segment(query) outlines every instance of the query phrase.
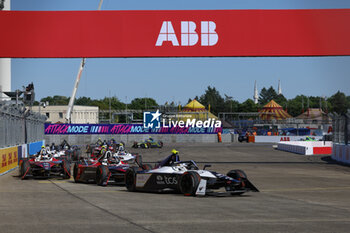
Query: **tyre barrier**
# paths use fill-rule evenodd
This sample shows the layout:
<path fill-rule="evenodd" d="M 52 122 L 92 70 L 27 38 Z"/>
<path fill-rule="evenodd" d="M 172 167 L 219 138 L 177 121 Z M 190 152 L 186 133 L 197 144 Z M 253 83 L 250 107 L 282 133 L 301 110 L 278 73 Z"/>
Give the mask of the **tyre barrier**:
<path fill-rule="evenodd" d="M 280 150 L 304 155 L 331 155 L 332 153 L 333 143 L 331 142 L 325 141 L 327 142 L 319 141 L 289 141 L 285 142 L 279 142 L 276 149 Z"/>

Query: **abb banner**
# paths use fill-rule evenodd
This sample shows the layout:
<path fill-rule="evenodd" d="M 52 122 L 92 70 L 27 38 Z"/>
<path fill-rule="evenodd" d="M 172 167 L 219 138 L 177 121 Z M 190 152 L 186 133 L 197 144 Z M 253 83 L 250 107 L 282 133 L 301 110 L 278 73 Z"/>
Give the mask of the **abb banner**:
<path fill-rule="evenodd" d="M 151 11 L 0 11 L 1 32 L 0 43 L 0 57 L 129 57 L 199 57 L 222 56 L 311 56 L 350 55 L 350 9 L 328 9 L 326 10 L 205 10 Z"/>

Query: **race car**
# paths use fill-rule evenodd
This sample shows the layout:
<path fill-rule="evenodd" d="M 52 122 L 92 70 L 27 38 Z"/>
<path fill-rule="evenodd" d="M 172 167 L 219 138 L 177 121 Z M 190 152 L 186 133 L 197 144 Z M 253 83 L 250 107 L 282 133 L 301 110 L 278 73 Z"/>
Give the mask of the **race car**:
<path fill-rule="evenodd" d="M 134 148 L 147 148 L 145 149 L 154 148 L 162 148 L 163 146 L 163 142 L 161 141 L 154 141 L 153 137 L 148 139 L 142 142 L 138 143 L 139 142 L 133 142 L 135 143 L 131 146 Z"/>
<path fill-rule="evenodd" d="M 148 169 L 148 166 L 142 164 L 142 157 L 139 155 L 133 155 L 124 151 L 119 151 L 115 153 L 107 150 L 104 154 L 97 158 L 83 159 L 75 164 L 73 170 L 73 176 L 76 183 L 80 182 L 89 183 L 95 183 L 102 186 L 107 186 L 111 182 L 118 184 L 124 184 L 124 178 L 126 170 L 130 168 L 130 164 L 136 164 L 140 168 Z"/>
<path fill-rule="evenodd" d="M 178 154 L 172 154 L 157 164 L 154 169 L 145 170 L 141 170 L 138 168 L 132 167 L 127 170 L 125 176 L 125 184 L 128 191 L 160 192 L 170 190 L 184 194 L 185 196 L 208 195 L 222 196 L 223 195 L 240 195 L 248 191 L 259 192 L 259 191 L 248 179 L 245 173 L 241 170 L 231 170 L 225 175 L 217 172 L 205 170 L 206 167 L 210 167 L 210 165 L 205 165 L 203 169 L 199 169 L 197 165 L 194 161 L 180 161 Z M 225 191 L 214 192 L 214 190 L 218 190 L 221 189 Z"/>
<path fill-rule="evenodd" d="M 65 158 L 59 157 L 53 157 L 53 155 L 42 150 L 37 156 L 33 156 L 28 159 L 21 159 L 19 162 L 19 170 L 21 179 L 32 177 L 47 177 L 58 176 L 64 179 L 70 179 L 70 174 L 71 166 L 69 161 Z"/>
<path fill-rule="evenodd" d="M 75 145 L 71 146 L 66 140 L 63 140 L 63 141 L 60 145 L 56 146 L 53 142 L 51 146 L 48 146 L 47 144 L 46 148 L 48 153 L 54 155 L 52 156 L 56 158 L 59 157 L 63 157 L 67 158 L 67 160 L 71 161 L 75 161 L 79 160 L 81 153 L 80 147 Z"/>
<path fill-rule="evenodd" d="M 97 142 L 86 146 L 86 153 L 90 155 L 90 157 L 95 158 L 99 157 L 103 152 L 100 151 L 106 150 L 104 151 L 108 150 L 114 152 L 116 152 L 121 144 L 124 148 L 125 147 L 125 143 L 123 142 L 117 143 L 113 138 L 107 142 L 106 140 L 102 141 L 101 139 L 98 139 Z"/>

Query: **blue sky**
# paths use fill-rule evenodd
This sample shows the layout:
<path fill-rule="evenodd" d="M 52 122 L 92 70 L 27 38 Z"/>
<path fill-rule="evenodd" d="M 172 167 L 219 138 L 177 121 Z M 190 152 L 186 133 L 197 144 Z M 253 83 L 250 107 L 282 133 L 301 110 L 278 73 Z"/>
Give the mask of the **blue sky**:
<path fill-rule="evenodd" d="M 241 102 L 248 98 L 252 98 L 254 81 L 257 80 L 259 90 L 263 87 L 273 86 L 277 89 L 278 80 L 281 79 L 283 94 L 288 98 L 293 98 L 299 94 L 323 96 L 330 96 L 339 90 L 350 96 L 350 57 L 279 57 L 273 58 L 266 58 L 108 58 L 88 59 L 81 80 L 77 96 L 87 96 L 93 98 L 102 98 L 109 95 L 116 96 L 122 101 L 128 100 L 138 97 L 152 97 L 160 104 L 173 100 L 177 103 L 185 104 L 189 98 L 202 94 L 208 85 L 215 86 L 222 95 L 226 94 Z M 350 0 L 222 0 L 218 1 L 200 0 L 130 0 L 126 1 L 114 0 L 103 0 L 102 10 L 172 10 L 195 9 L 309 9 L 350 8 Z M 70 96 L 81 59 L 12 59 L 12 90 L 18 89 L 32 81 L 36 89 L 36 100 L 51 95 L 61 95 Z M 11 10 L 96 10 L 99 0 L 11 0 Z"/>

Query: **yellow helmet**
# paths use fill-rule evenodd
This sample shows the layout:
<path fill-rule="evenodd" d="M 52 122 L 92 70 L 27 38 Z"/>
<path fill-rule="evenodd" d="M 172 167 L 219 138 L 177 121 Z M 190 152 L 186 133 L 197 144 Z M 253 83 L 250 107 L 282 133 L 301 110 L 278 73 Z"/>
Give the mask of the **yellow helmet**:
<path fill-rule="evenodd" d="M 174 149 L 170 152 L 172 152 L 172 154 L 178 154 L 180 152 Z"/>
<path fill-rule="evenodd" d="M 45 148 L 44 144 L 41 148 Z"/>

